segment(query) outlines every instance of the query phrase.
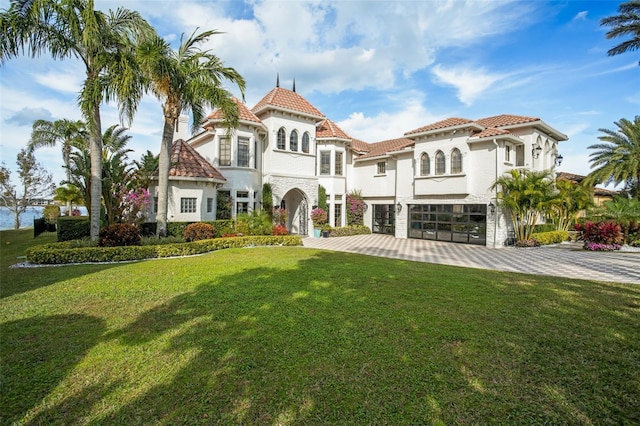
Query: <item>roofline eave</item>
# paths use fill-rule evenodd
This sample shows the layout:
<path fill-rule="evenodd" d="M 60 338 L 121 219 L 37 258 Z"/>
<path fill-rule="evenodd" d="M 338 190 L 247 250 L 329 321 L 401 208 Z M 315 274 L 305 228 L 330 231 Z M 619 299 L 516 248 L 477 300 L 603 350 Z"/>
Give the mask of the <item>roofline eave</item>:
<path fill-rule="evenodd" d="M 468 128 L 473 128 L 480 131 L 484 130 L 486 128 L 474 122 L 470 122 L 468 123 L 463 123 L 458 125 L 429 130 L 420 132 L 412 133 L 407 132 L 403 136 L 406 138 L 411 138 L 430 135 L 444 132 Z"/>
<path fill-rule="evenodd" d="M 286 108 L 268 104 L 263 107 L 254 111 L 250 111 L 257 116 L 261 113 L 266 111 L 273 110 L 284 112 L 292 114 L 296 114 L 302 116 L 313 119 L 318 119 L 323 120 L 327 118 L 325 116 L 321 115 L 312 114 L 297 110 L 293 110 Z"/>

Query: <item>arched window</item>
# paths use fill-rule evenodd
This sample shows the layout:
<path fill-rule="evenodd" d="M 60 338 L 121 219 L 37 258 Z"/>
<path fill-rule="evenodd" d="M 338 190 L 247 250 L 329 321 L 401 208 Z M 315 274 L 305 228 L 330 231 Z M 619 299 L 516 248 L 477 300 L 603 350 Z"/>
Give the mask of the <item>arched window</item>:
<path fill-rule="evenodd" d="M 284 128 L 280 128 L 278 131 L 277 138 L 277 148 L 280 149 L 284 150 L 286 147 L 286 139 L 285 132 Z"/>
<path fill-rule="evenodd" d="M 444 153 L 441 151 L 437 151 L 435 157 L 435 173 L 436 175 L 440 175 L 445 174 L 445 165 L 446 167 L 445 157 Z"/>
<path fill-rule="evenodd" d="M 455 148 L 454 148 L 451 153 L 451 173 L 454 174 L 458 173 L 462 173 L 462 155 L 459 149 Z"/>
<path fill-rule="evenodd" d="M 305 132 L 302 137 L 302 152 L 307 153 L 309 153 L 309 136 L 308 132 Z"/>
<path fill-rule="evenodd" d="M 430 159 L 427 153 L 422 153 L 420 159 L 420 176 L 426 176 L 430 175 Z"/>
<path fill-rule="evenodd" d="M 293 151 L 297 151 L 298 149 L 298 134 L 297 130 L 293 130 L 291 133 L 290 138 L 290 150 Z"/>

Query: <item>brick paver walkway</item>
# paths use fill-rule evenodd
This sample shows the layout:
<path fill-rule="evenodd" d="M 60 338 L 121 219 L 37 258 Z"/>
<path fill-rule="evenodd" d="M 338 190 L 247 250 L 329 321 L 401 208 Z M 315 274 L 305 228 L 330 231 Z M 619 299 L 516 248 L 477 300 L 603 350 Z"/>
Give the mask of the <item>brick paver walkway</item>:
<path fill-rule="evenodd" d="M 373 234 L 348 237 L 318 238 L 304 238 L 302 244 L 306 247 L 431 263 L 504 271 L 611 282 L 640 284 L 640 253 L 610 252 L 593 252 L 578 250 L 579 245 L 565 244 L 534 248 L 502 248 L 496 249 L 471 245 L 412 239 L 398 239 L 390 235 Z"/>

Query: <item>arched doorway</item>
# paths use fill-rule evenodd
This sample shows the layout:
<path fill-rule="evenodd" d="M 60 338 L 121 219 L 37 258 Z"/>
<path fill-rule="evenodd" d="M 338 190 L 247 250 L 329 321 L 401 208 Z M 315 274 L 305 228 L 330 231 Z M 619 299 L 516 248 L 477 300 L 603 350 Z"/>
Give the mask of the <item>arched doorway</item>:
<path fill-rule="evenodd" d="M 281 206 L 287 209 L 289 213 L 288 220 L 286 226 L 290 233 L 304 236 L 308 236 L 309 208 L 309 204 L 305 193 L 299 189 L 295 188 L 288 191 L 282 199 Z"/>

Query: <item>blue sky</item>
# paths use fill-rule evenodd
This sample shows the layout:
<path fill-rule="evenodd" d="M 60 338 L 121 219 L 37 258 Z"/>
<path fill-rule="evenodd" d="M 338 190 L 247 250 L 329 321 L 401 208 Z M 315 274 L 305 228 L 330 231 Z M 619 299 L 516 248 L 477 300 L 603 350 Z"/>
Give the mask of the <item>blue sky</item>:
<path fill-rule="evenodd" d="M 206 45 L 247 79 L 246 103 L 251 108 L 274 86 L 279 72 L 281 87 L 291 88 L 294 77 L 297 91 L 353 137 L 371 142 L 400 137 L 405 132 L 451 116 L 475 119 L 503 113 L 538 117 L 570 137 L 559 146 L 565 160 L 559 170 L 579 174 L 589 173 L 589 145 L 598 142 L 599 128 L 615 129 L 615 121 L 640 114 L 640 52 L 633 52 L 609 58 L 605 52 L 620 40 L 607 40 L 599 19 L 616 14 L 619 2 L 613 1 L 303 1 L 95 1 L 98 8 L 105 10 L 123 6 L 140 12 L 164 38 L 178 45 L 181 33 L 191 34 L 196 28 L 223 30 Z M 82 66 L 77 60 L 54 61 L 44 55 L 36 59 L 22 57 L 9 60 L 0 67 L 0 135 L 2 162 L 14 169 L 17 151 L 28 143 L 34 119 L 80 119 L 76 101 L 84 75 Z M 144 99 L 129 131 L 133 137 L 129 145 L 134 151 L 130 159 L 138 159 L 147 149 L 159 153 L 162 118 L 159 101 L 150 96 Z M 64 177 L 60 147 L 37 150 L 36 156 L 60 181 Z M 113 105 L 103 107 L 103 129 L 118 122 L 118 114 Z M 0 0 L 0 8 L 7 9 L 9 1 Z"/>

